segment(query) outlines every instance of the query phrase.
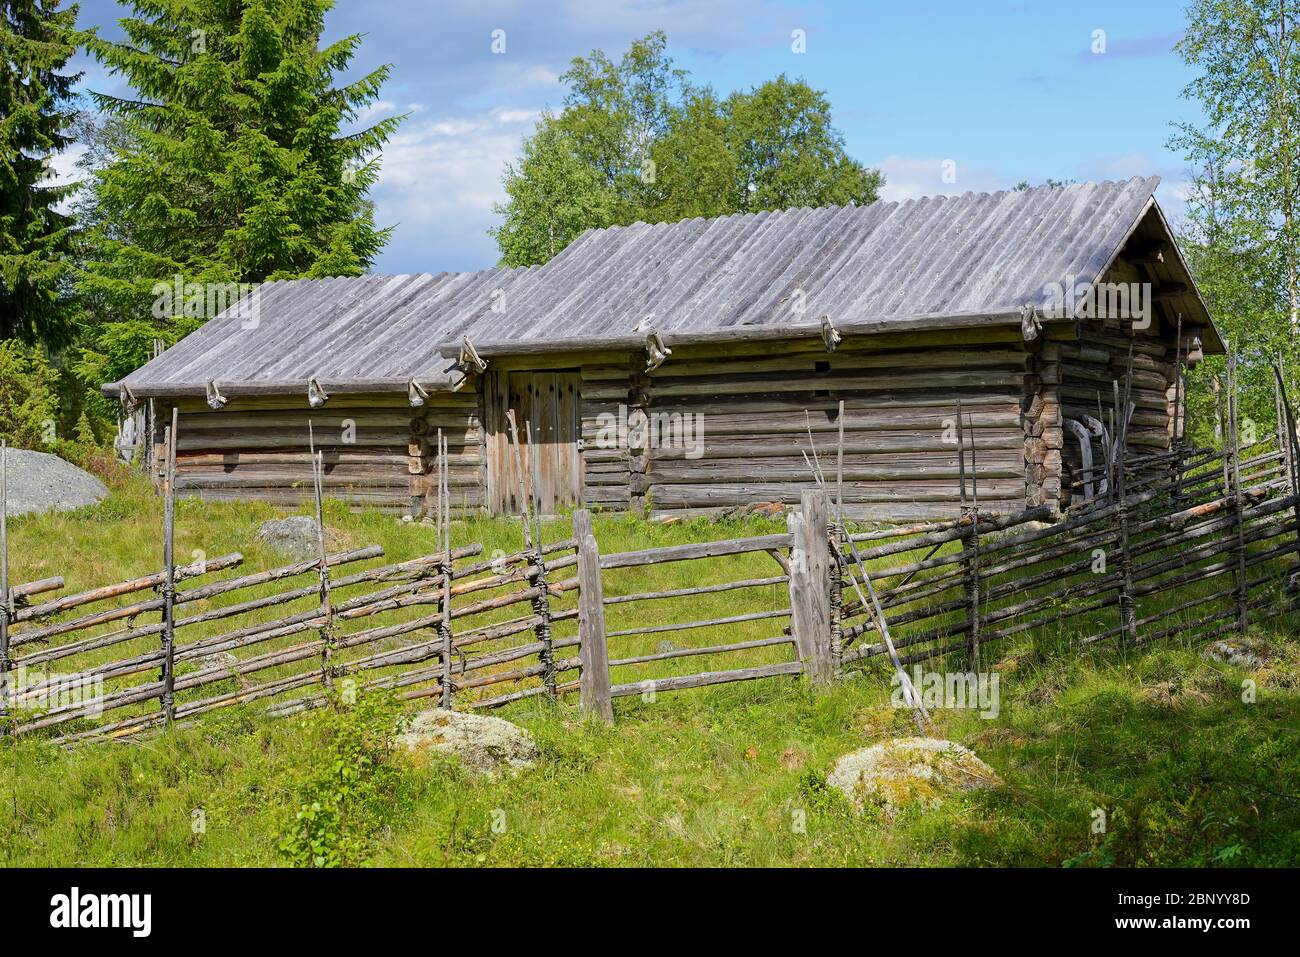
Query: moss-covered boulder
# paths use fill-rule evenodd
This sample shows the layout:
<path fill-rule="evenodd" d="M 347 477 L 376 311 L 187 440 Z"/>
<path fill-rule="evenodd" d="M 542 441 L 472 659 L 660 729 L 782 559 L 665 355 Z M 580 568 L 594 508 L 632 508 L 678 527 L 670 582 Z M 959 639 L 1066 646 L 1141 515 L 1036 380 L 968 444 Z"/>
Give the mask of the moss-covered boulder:
<path fill-rule="evenodd" d="M 418 762 L 433 757 L 458 759 L 471 773 L 492 777 L 501 772 L 514 773 L 534 765 L 540 753 L 532 737 L 526 730 L 502 719 L 478 714 L 436 709 L 416 714 L 396 743 Z"/>
<path fill-rule="evenodd" d="M 839 790 L 860 810 L 868 806 L 880 807 L 890 817 L 906 806 L 935 807 L 950 795 L 978 789 L 994 787 L 1002 783 L 995 772 L 966 747 L 951 741 L 925 737 L 908 737 L 890 740 L 841 756 L 827 779 L 827 784 Z"/>

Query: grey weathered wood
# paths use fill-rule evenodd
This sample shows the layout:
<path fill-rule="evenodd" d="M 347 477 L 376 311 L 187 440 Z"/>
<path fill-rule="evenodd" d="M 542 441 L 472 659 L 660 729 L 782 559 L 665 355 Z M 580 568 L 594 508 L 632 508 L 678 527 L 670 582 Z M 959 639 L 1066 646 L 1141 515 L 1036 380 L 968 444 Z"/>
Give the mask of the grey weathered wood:
<path fill-rule="evenodd" d="M 706 655 L 722 654 L 763 647 L 791 644 L 792 639 L 788 636 L 782 635 L 772 638 L 745 641 L 722 645 L 680 648 L 676 650 L 618 659 L 610 662 L 611 667 L 645 663 Z"/>
<path fill-rule="evenodd" d="M 772 534 L 749 538 L 733 539 L 671 546 L 605 555 L 601 557 L 602 568 L 609 569 L 631 567 L 677 561 L 691 560 L 790 547 L 791 539 L 790 534 Z"/>
<path fill-rule="evenodd" d="M 662 625 L 644 626 L 608 632 L 606 638 L 621 637 L 643 634 L 655 634 L 704 628 L 791 616 L 791 609 L 777 609 L 767 611 L 753 612 L 730 616 Z"/>
<path fill-rule="evenodd" d="M 580 705 L 584 714 L 612 724 L 613 719 L 600 557 L 598 545 L 592 530 L 590 512 L 578 508 L 573 515 L 574 538 L 579 542 L 578 560 L 579 596 L 579 623 L 581 672 L 580 679 Z"/>
<path fill-rule="evenodd" d="M 318 602 L 326 624 L 320 629 L 321 647 L 321 672 L 323 682 L 328 690 L 333 691 L 333 661 L 335 641 L 335 627 L 323 511 L 323 488 L 322 484 L 323 464 L 319 453 L 315 451 L 314 436 L 311 436 L 309 448 L 312 460 L 313 486 L 316 523 L 318 590 Z"/>
<path fill-rule="evenodd" d="M 163 610 L 162 617 L 162 637 L 161 706 L 165 721 L 170 722 L 174 719 L 174 622 L 176 585 L 174 555 L 175 478 L 176 449 L 178 437 L 178 410 L 173 406 L 171 424 L 166 434 L 167 460 L 164 490 L 164 579 L 162 587 Z"/>
<path fill-rule="evenodd" d="M 642 601 L 683 597 L 764 586 L 788 583 L 788 576 L 782 575 L 759 578 L 740 580 L 720 584 L 690 587 L 653 592 L 646 592 L 607 597 L 604 600 L 606 605 Z"/>
<path fill-rule="evenodd" d="M 790 514 L 787 519 L 792 542 L 790 564 L 791 571 L 789 585 L 792 633 L 806 674 L 815 684 L 824 685 L 829 683 L 832 675 L 831 640 L 830 574 L 826 493 L 819 491 L 807 491 L 802 495 L 801 510 Z"/>
<path fill-rule="evenodd" d="M 805 671 L 801 662 L 784 662 L 762 666 L 715 672 L 703 672 L 691 675 L 663 678 L 613 686 L 610 690 L 611 697 L 637 696 L 650 692 L 658 693 L 702 687 L 711 685 L 786 675 L 797 675 Z"/>
<path fill-rule="evenodd" d="M 454 685 L 452 675 L 453 636 L 452 627 L 452 591 L 453 569 L 452 564 L 450 494 L 448 483 L 447 442 L 439 428 L 439 471 L 441 479 L 440 505 L 442 539 L 440 545 L 443 558 L 438 628 L 440 643 L 440 653 L 442 673 L 440 695 L 443 708 L 449 709 L 453 707 Z"/>

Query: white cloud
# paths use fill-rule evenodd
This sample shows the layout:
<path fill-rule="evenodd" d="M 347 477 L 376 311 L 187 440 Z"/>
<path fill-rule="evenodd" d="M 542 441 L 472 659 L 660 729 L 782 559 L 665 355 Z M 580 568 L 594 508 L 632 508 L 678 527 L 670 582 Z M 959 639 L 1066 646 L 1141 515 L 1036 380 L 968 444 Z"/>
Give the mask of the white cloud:
<path fill-rule="evenodd" d="M 50 155 L 50 178 L 53 185 L 62 185 L 79 179 L 83 173 L 75 166 L 86 153 L 87 147 L 80 143 L 73 143 L 64 151 Z"/>
<path fill-rule="evenodd" d="M 363 107 L 358 113 L 356 124 L 362 128 L 370 125 L 377 120 L 387 117 L 395 112 L 395 104 L 389 100 L 378 100 Z"/>
<path fill-rule="evenodd" d="M 376 265 L 376 272 L 410 272 L 471 269 L 492 265 L 497 259 L 497 249 L 486 231 L 496 220 L 491 207 L 505 198 L 500 178 L 505 165 L 518 155 L 522 138 L 531 132 L 539 114 L 536 110 L 500 108 L 472 116 L 405 122 L 384 149 L 381 172 L 374 193 L 377 221 L 382 225 L 397 224 L 392 240 Z"/>
<path fill-rule="evenodd" d="M 969 165 L 951 158 L 926 158 L 891 155 L 873 165 L 885 173 L 886 181 L 880 197 L 888 202 L 937 195 L 958 195 L 969 191 L 982 192 L 1007 188 L 1007 178 L 988 169 Z M 950 164 L 955 175 L 947 177 L 951 182 L 945 181 L 945 164 Z"/>
<path fill-rule="evenodd" d="M 77 168 L 77 164 L 88 150 L 84 144 L 73 143 L 64 151 L 50 155 L 48 185 L 65 185 L 83 178 L 85 173 Z M 55 211 L 66 214 L 71 212 L 73 197 L 69 196 L 55 206 Z"/>

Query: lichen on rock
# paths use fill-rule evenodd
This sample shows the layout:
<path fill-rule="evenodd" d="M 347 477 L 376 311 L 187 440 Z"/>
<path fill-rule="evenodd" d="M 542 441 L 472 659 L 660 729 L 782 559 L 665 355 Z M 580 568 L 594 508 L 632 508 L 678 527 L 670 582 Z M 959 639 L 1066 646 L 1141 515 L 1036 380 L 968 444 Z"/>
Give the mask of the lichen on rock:
<path fill-rule="evenodd" d="M 532 766 L 540 755 L 537 746 L 529 732 L 505 720 L 489 716 L 435 708 L 415 715 L 397 739 L 397 745 L 417 760 L 433 757 L 451 757 L 457 759 L 472 773 L 492 777 L 503 771 L 514 773 Z"/>
<path fill-rule="evenodd" d="M 870 805 L 877 806 L 891 817 L 907 806 L 936 807 L 953 794 L 998 786 L 1001 782 L 995 772 L 967 748 L 955 742 L 927 737 L 910 737 L 890 740 L 841 756 L 827 779 L 827 784 L 839 790 L 860 810 Z"/>

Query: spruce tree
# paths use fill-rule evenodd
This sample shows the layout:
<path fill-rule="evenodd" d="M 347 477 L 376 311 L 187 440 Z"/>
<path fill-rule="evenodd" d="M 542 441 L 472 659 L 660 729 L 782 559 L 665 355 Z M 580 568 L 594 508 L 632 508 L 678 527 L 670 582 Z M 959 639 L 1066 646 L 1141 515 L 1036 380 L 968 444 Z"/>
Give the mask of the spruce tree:
<path fill-rule="evenodd" d="M 85 376 L 119 377 L 146 360 L 151 338 L 173 341 L 211 316 L 184 316 L 177 301 L 170 316 L 155 316 L 154 284 L 175 282 L 250 283 L 289 278 L 357 275 L 368 269 L 390 233 L 376 226 L 367 193 L 377 177 L 379 151 L 401 118 L 390 118 L 357 132 L 346 132 L 377 95 L 390 70 L 386 65 L 346 85 L 334 80 L 352 61 L 362 38 L 354 34 L 322 48 L 319 42 L 332 0 L 133 0 L 134 15 L 120 21 L 127 38 L 119 43 L 91 34 L 85 42 L 89 52 L 134 89 L 131 97 L 91 94 L 112 125 L 113 158 L 94 174 L 88 257 L 78 284 L 96 316 L 107 317 L 78 366 Z"/>
<path fill-rule="evenodd" d="M 74 187 L 51 184 L 49 158 L 69 145 L 67 132 L 73 117 L 73 85 L 80 77 L 62 72 L 75 50 L 76 5 L 61 10 L 59 0 L 0 0 L 0 339 L 14 338 L 55 348 L 65 345 L 71 333 L 74 308 L 70 295 L 72 218 L 56 209 Z"/>

